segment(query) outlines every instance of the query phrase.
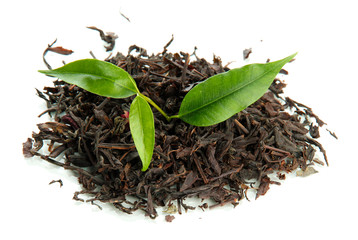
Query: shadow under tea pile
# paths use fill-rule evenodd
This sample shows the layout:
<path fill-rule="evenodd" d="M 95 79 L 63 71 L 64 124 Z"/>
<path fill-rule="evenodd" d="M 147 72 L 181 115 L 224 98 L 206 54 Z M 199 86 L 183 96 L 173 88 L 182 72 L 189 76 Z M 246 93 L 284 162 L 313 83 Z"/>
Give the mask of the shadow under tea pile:
<path fill-rule="evenodd" d="M 157 217 L 156 207 L 175 204 L 179 212 L 195 208 L 185 204 L 185 199 L 189 197 L 214 200 L 199 207 L 211 207 L 228 204 L 237 205 L 241 199 L 246 198 L 246 190 L 256 185 L 256 198 L 268 192 L 270 184 L 281 184 L 270 179 L 269 174 L 275 173 L 279 180 L 285 180 L 285 173 L 289 173 L 298 168 L 304 171 L 312 164 L 325 164 L 315 157 L 316 148 L 320 149 L 328 166 L 325 150 L 315 139 L 319 137 L 319 129 L 324 123 L 308 107 L 280 94 L 286 85 L 276 78 L 268 92 L 256 102 L 243 111 L 222 123 L 208 127 L 198 127 L 192 126 L 178 119 L 173 119 L 169 122 L 158 112 L 154 109 L 155 125 L 155 146 L 152 161 L 147 171 L 141 172 L 141 163 L 130 133 L 128 122 L 128 113 L 130 104 L 134 97 L 123 99 L 112 99 L 99 96 L 59 80 L 54 81 L 54 86 L 44 88 L 44 92 L 38 91 L 39 96 L 46 101 L 48 109 L 41 114 L 49 113 L 54 121 L 38 124 L 39 132 L 34 134 L 24 143 L 23 152 L 26 157 L 38 156 L 42 159 L 76 173 L 84 191 L 75 193 L 74 199 L 81 200 L 79 194 L 91 194 L 90 202 L 110 203 L 123 212 L 130 213 L 139 209 L 152 218 Z M 127 70 L 135 80 L 141 92 L 149 97 L 171 116 L 177 113 L 181 102 L 187 92 L 197 84 L 209 77 L 230 70 L 223 66 L 220 59 L 215 57 L 212 64 L 194 54 L 196 59 L 190 63 L 188 54 L 180 53 L 168 53 L 165 46 L 163 53 L 149 56 L 145 50 L 136 46 L 131 46 L 127 57 L 120 53 L 105 60 Z M 130 55 L 133 50 L 139 52 L 138 56 Z M 48 147 L 48 154 L 41 150 L 44 146 Z M 293 113 L 289 115 L 288 108 Z"/>

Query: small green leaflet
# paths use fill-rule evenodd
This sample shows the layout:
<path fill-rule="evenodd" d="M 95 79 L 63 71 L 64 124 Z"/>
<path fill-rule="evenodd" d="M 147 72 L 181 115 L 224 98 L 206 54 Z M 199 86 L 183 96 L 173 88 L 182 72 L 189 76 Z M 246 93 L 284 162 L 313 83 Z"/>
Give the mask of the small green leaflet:
<path fill-rule="evenodd" d="M 133 101 L 130 106 L 129 121 L 130 129 L 132 136 L 134 142 L 140 158 L 142 162 L 142 171 L 144 171 L 148 168 L 152 158 L 155 140 L 155 136 L 154 119 L 152 111 L 147 101 L 143 99 L 139 94 Z"/>
<path fill-rule="evenodd" d="M 250 64 L 239 68 L 233 69 L 227 72 L 210 77 L 204 82 L 199 84 L 186 94 L 180 107 L 179 114 L 175 116 L 190 124 L 197 126 L 208 126 L 216 124 L 226 120 L 247 107 L 256 101 L 266 92 L 277 75 L 284 65 L 295 57 L 296 53 L 281 60 L 264 64 Z"/>
<path fill-rule="evenodd" d="M 76 85 L 88 91 L 106 97 L 121 98 L 125 98 L 140 92 L 139 91 L 133 78 L 124 70 L 110 63 L 94 59 L 84 59 L 69 63 L 62 67 L 52 70 L 40 70 L 39 72 L 58 78 L 68 83 Z"/>

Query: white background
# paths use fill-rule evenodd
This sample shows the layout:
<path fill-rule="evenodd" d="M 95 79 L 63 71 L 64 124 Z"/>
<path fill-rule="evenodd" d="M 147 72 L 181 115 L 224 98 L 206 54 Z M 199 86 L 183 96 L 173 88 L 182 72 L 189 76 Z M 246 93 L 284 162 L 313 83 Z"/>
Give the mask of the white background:
<path fill-rule="evenodd" d="M 357 137 L 357 101 L 355 96 L 357 89 L 357 18 L 355 1 L 224 1 L 74 1 L 6 1 L 0 8 L 1 31 L 0 46 L 1 119 L 0 212 L 0 239 L 73 239 L 77 238 L 86 239 L 208 239 L 300 239 L 357 239 Z M 254 48 L 249 62 L 263 62 L 268 58 L 276 60 L 298 51 L 297 60 L 285 68 L 291 73 L 283 78 L 288 84 L 286 95 L 313 108 L 314 112 L 328 123 L 326 127 L 337 134 L 339 141 L 328 135 L 326 130 L 321 130 L 321 142 L 326 148 L 330 166 L 318 168 L 319 173 L 307 178 L 290 177 L 280 186 L 272 186 L 267 195 L 255 201 L 252 193 L 250 202 L 244 200 L 234 209 L 230 206 L 203 212 L 198 210 L 175 216 L 175 220 L 171 224 L 164 221 L 165 214 L 159 210 L 159 217 L 154 221 L 144 217 L 142 212 L 131 215 L 124 214 L 102 203 L 102 212 L 95 206 L 72 201 L 73 192 L 80 190 L 75 177 L 69 172 L 52 166 L 37 159 L 24 159 L 21 152 L 22 144 L 36 129 L 36 123 L 47 121 L 46 116 L 38 120 L 37 115 L 45 109 L 45 103 L 35 95 L 35 87 L 40 89 L 51 84 L 49 79 L 36 72 L 46 68 L 42 61 L 42 53 L 46 46 L 57 38 L 57 45 L 74 50 L 73 56 L 59 56 L 50 53 L 47 58 L 53 67 L 60 67 L 62 60 L 69 61 L 88 57 L 91 49 L 99 60 L 108 56 L 96 31 L 86 29 L 86 26 L 95 26 L 119 35 L 114 52 L 121 51 L 126 53 L 129 46 L 135 44 L 145 48 L 151 53 L 158 53 L 174 34 L 174 41 L 168 51 L 182 51 L 191 53 L 196 45 L 198 55 L 211 61 L 213 54 L 221 57 L 224 63 L 235 61 L 230 67 L 243 66 L 242 51 L 246 48 Z M 65 183 L 61 189 L 58 184 L 48 185 L 51 180 L 61 179 Z M 131 22 L 121 17 L 120 12 L 127 16 Z"/>

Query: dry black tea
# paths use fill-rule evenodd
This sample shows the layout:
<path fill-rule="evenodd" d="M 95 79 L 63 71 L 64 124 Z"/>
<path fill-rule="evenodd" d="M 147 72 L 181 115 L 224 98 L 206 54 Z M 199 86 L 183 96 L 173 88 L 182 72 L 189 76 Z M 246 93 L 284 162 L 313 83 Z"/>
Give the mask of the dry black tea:
<path fill-rule="evenodd" d="M 254 183 L 258 186 L 256 192 L 256 198 L 265 194 L 269 189 L 271 184 L 281 184 L 272 178 L 273 173 L 280 180 L 284 180 L 286 174 L 298 169 L 305 171 L 316 163 L 321 164 L 315 157 L 317 148 L 322 152 L 327 166 L 328 162 L 324 148 L 317 140 L 320 127 L 325 123 L 315 115 L 311 108 L 282 95 L 285 83 L 276 78 L 263 96 L 244 110 L 223 122 L 204 127 L 193 126 L 174 117 L 170 122 L 158 111 L 154 109 L 155 139 L 153 155 L 148 170 L 143 173 L 140 158 L 131 135 L 128 112 L 135 96 L 119 99 L 102 97 L 60 80 L 55 80 L 53 86 L 45 87 L 43 91 L 37 90 L 39 96 L 46 101 L 48 109 L 40 115 L 49 113 L 54 121 L 37 124 L 40 132 L 34 133 L 23 145 L 23 152 L 25 157 L 37 156 L 48 162 L 76 173 L 83 190 L 74 194 L 74 200 L 85 201 L 79 196 L 84 193 L 93 197 L 87 201 L 93 204 L 110 203 L 121 211 L 128 213 L 138 210 L 144 211 L 146 215 L 154 219 L 157 215 L 157 206 L 175 206 L 178 212 L 195 208 L 184 203 L 186 199 L 192 197 L 203 199 L 211 199 L 214 203 L 209 205 L 205 203 L 198 207 L 204 209 L 227 204 L 237 205 Z M 127 55 L 119 53 L 104 60 L 127 71 L 134 80 L 141 93 L 151 99 L 169 115 L 177 114 L 184 97 L 193 87 L 212 76 L 229 71 L 228 66 L 223 66 L 220 58 L 214 57 L 213 64 L 193 54 L 168 52 L 167 48 L 174 39 L 170 40 L 161 53 L 149 55 L 146 50 L 134 45 L 130 47 Z M 45 154 L 40 151 L 46 144 L 49 152 Z M 70 53 L 62 48 L 54 48 L 57 52 Z M 133 50 L 138 52 L 137 56 L 132 55 Z M 189 61 L 193 55 L 195 60 Z"/>

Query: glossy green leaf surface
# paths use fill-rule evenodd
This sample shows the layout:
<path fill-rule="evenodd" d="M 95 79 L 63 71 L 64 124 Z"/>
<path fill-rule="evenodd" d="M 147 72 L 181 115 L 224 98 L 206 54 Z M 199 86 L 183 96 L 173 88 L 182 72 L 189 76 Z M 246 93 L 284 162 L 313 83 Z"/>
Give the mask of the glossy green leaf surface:
<path fill-rule="evenodd" d="M 284 65 L 294 58 L 296 53 L 281 60 L 263 64 L 251 64 L 220 74 L 211 77 L 196 86 L 190 91 L 186 95 L 183 100 L 179 112 L 178 117 L 189 124 L 199 126 L 210 126 L 224 121 L 247 107 L 256 101 L 266 92 L 277 75 Z"/>
<path fill-rule="evenodd" d="M 130 106 L 129 119 L 130 130 L 137 150 L 140 158 L 142 162 L 142 171 L 147 170 L 152 158 L 155 140 L 155 135 L 154 120 L 153 113 L 149 105 L 146 100 L 144 100 L 141 96 L 137 96 L 133 101 Z"/>
<path fill-rule="evenodd" d="M 110 63 L 94 59 L 84 59 L 69 63 L 59 68 L 52 70 L 40 70 L 39 72 L 58 78 L 68 83 L 76 85 L 88 91 L 102 96 L 116 98 L 125 98 L 130 96 L 139 92 L 136 86 L 134 79 L 124 70 Z"/>

